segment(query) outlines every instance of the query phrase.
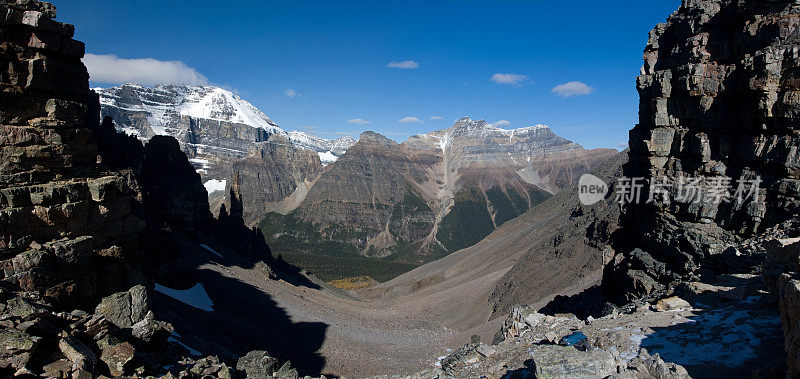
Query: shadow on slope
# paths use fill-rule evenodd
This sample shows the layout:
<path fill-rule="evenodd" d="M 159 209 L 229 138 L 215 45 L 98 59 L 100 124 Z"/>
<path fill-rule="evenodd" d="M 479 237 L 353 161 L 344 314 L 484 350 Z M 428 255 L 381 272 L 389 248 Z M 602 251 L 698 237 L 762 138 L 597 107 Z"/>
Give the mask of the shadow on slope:
<path fill-rule="evenodd" d="M 254 350 L 265 350 L 283 362 L 289 359 L 302 375 L 319 376 L 326 360 L 318 352 L 325 340 L 328 325 L 324 323 L 294 322 L 269 294 L 236 278 L 227 276 L 208 267 L 217 263 L 226 271 L 228 266 L 249 269 L 266 280 L 275 275 L 291 284 L 316 289 L 321 288 L 287 264 L 276 264 L 274 269 L 264 263 L 238 254 L 211 241 L 206 244 L 199 244 L 187 238 L 177 242 L 184 254 L 183 262 L 174 266 L 175 270 L 166 270 L 154 281 L 171 289 L 186 290 L 200 284 L 213 304 L 212 311 L 204 310 L 202 306 L 183 299 L 184 302 L 155 291 L 153 304 L 157 317 L 175 325 L 176 338 L 189 347 L 199 351 L 204 355 L 216 355 L 235 366 L 237 359 Z"/>
<path fill-rule="evenodd" d="M 712 378 L 727 374 L 736 377 L 782 377 L 784 372 L 785 356 L 781 319 L 776 307 L 757 307 L 755 298 L 749 298 L 735 305 L 722 308 L 699 310 L 686 322 L 667 327 L 653 328 L 655 332 L 645 336 L 638 336 L 641 340 L 640 346 L 648 351 L 651 355 L 658 353 L 665 361 L 679 364 L 686 368 L 689 374 L 695 378 Z"/>

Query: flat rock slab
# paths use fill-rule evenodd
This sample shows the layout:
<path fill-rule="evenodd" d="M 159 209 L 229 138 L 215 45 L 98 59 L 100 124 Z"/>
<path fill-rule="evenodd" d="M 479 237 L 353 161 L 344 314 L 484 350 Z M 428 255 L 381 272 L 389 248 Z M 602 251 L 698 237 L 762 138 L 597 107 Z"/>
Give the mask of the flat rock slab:
<path fill-rule="evenodd" d="M 606 377 L 617 373 L 617 364 L 612 354 L 606 351 L 595 351 L 583 352 L 572 347 L 553 345 L 541 345 L 535 347 L 532 354 L 534 362 L 535 373 L 537 378 L 591 378 Z"/>

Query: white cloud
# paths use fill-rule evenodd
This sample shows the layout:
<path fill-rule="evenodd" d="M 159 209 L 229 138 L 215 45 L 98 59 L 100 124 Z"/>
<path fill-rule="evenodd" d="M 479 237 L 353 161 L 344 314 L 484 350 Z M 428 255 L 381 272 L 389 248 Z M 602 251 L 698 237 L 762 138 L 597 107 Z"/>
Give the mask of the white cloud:
<path fill-rule="evenodd" d="M 285 91 L 285 95 L 290 98 L 294 98 L 303 96 L 300 93 L 293 89 L 289 89 Z"/>
<path fill-rule="evenodd" d="M 405 61 L 400 61 L 398 62 L 396 61 L 391 62 L 386 66 L 390 68 L 407 69 L 415 69 L 419 67 L 418 63 L 412 60 L 407 60 Z"/>
<path fill-rule="evenodd" d="M 432 120 L 442 120 L 445 118 L 441 116 L 433 116 L 429 118 Z"/>
<path fill-rule="evenodd" d="M 562 84 L 555 87 L 550 91 L 558 97 L 566 98 L 578 96 L 583 96 L 588 95 L 595 92 L 595 88 L 591 87 L 584 83 L 577 81 L 573 81 L 568 83 Z"/>
<path fill-rule="evenodd" d="M 180 61 L 160 61 L 152 58 L 136 59 L 125 59 L 112 55 L 104 55 L 86 54 L 83 61 L 89 71 L 92 82 L 115 84 L 133 83 L 147 86 L 161 84 L 171 84 L 204 85 L 208 84 L 208 79 L 197 71 Z"/>
<path fill-rule="evenodd" d="M 491 77 L 491 81 L 499 84 L 519 86 L 528 81 L 529 77 L 527 75 L 504 73 L 496 73 Z"/>
<path fill-rule="evenodd" d="M 371 124 L 371 122 L 360 118 L 356 118 L 354 119 L 350 119 L 348 122 L 351 124 L 364 125 Z"/>
<path fill-rule="evenodd" d="M 510 127 L 512 123 L 506 120 L 502 120 L 495 122 L 494 125 L 499 128 L 503 128 Z"/>
<path fill-rule="evenodd" d="M 423 122 L 419 119 L 415 117 L 412 117 L 408 116 L 410 117 L 405 117 L 397 121 L 400 123 L 421 123 Z"/>

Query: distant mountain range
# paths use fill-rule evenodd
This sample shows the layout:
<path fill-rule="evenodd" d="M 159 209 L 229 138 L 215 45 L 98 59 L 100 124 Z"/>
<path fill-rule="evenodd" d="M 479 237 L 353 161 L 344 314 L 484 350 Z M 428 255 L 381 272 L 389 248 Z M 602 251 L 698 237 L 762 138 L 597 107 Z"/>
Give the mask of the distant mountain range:
<path fill-rule="evenodd" d="M 314 269 L 323 278 L 347 277 L 368 266 L 377 268 L 367 273 L 384 280 L 415 266 L 475 244 L 504 223 L 527 211 L 615 154 L 615 149 L 588 150 L 557 135 L 545 125 L 508 130 L 464 117 L 449 129 L 413 136 L 401 145 L 375 132 L 364 132 L 357 141 L 349 137 L 327 140 L 302 132 L 286 132 L 251 104 L 227 90 L 211 87 L 125 85 L 108 89 L 95 89 L 101 96 L 102 116 L 113 116 L 118 129 L 145 139 L 161 134 L 173 135 L 196 167 L 210 193 L 214 210 L 222 205 L 224 189 L 230 188 L 232 175 L 238 171 L 246 221 L 261 226 L 273 250 L 290 260 Z M 374 265 L 375 260 L 395 262 L 398 266 Z"/>

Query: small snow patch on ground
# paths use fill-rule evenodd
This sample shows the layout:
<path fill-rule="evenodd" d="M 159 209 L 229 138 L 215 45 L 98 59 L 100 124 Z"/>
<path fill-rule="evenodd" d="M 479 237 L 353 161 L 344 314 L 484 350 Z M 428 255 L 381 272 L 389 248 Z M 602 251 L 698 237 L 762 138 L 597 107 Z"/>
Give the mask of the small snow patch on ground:
<path fill-rule="evenodd" d="M 212 179 L 205 182 L 204 186 L 209 194 L 216 192 L 224 191 L 227 183 L 227 180 L 220 180 Z"/>
<path fill-rule="evenodd" d="M 224 258 L 224 256 L 205 244 L 200 244 L 200 246 L 213 254 L 214 254 L 220 257 L 220 258 Z"/>
<path fill-rule="evenodd" d="M 166 287 L 156 283 L 155 286 L 156 291 L 183 303 L 202 310 L 213 312 L 213 302 L 210 298 L 202 285 L 198 283 L 193 287 L 187 290 L 177 290 Z"/>
<path fill-rule="evenodd" d="M 202 354 L 197 350 L 192 348 L 181 342 L 177 339 L 181 337 L 180 335 L 176 333 L 172 333 L 172 334 L 168 339 L 169 341 L 174 342 L 182 346 L 188 350 L 189 350 L 190 354 L 194 356 L 201 356 Z M 167 367 L 166 365 L 165 368 Z"/>

